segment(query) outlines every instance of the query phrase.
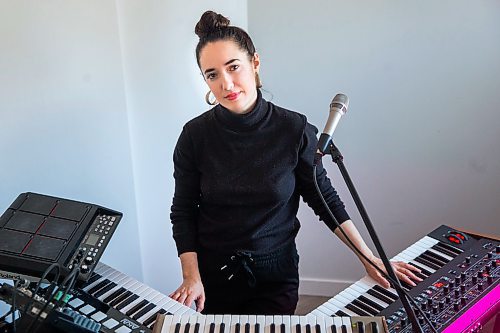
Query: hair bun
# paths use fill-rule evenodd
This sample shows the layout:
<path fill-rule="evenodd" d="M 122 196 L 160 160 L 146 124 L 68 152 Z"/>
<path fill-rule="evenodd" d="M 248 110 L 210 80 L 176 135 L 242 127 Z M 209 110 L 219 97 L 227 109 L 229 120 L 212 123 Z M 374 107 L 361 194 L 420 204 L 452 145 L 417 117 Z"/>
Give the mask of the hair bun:
<path fill-rule="evenodd" d="M 214 32 L 222 29 L 230 25 L 230 20 L 220 14 L 216 13 L 212 11 L 206 11 L 201 17 L 199 21 L 195 27 L 195 34 L 202 38 Z"/>

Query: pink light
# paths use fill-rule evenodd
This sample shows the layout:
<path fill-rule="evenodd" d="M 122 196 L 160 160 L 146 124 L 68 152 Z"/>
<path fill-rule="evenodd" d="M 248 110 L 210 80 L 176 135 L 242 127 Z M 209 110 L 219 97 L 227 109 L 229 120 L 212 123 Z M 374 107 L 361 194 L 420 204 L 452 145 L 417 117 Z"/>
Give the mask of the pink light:
<path fill-rule="evenodd" d="M 497 285 L 493 290 L 483 297 L 450 325 L 441 333 L 453 333 L 462 332 L 470 326 L 477 322 L 483 315 L 494 308 L 500 301 L 500 285 Z"/>

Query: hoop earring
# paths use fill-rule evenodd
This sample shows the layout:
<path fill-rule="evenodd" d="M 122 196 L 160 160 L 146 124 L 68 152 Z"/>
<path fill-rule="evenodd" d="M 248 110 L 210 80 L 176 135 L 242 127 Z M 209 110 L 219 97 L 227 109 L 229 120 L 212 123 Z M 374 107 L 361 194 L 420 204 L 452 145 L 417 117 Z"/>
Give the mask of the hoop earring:
<path fill-rule="evenodd" d="M 218 104 L 218 101 L 216 99 L 214 95 L 213 98 L 214 96 L 213 100 L 210 100 L 210 94 L 212 93 L 210 89 L 206 94 L 205 96 L 205 100 L 208 105 L 214 106 L 214 105 Z"/>
<path fill-rule="evenodd" d="M 262 88 L 262 83 L 260 79 L 260 77 L 258 72 L 256 72 L 255 75 L 256 87 L 258 88 Z"/>

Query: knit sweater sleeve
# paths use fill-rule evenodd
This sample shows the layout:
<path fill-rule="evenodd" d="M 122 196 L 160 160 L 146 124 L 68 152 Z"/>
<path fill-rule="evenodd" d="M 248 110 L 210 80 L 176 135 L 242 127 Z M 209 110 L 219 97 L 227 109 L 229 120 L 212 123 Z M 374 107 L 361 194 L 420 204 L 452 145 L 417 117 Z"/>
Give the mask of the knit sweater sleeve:
<path fill-rule="evenodd" d="M 305 124 L 304 130 L 299 147 L 298 156 L 298 162 L 296 170 L 297 186 L 303 199 L 313 210 L 326 225 L 333 231 L 337 227 L 325 208 L 316 190 L 313 179 L 313 161 L 315 152 L 317 148 L 317 128 L 310 124 L 304 118 Z M 317 165 L 316 176 L 318 185 L 324 198 L 333 214 L 338 222 L 342 223 L 350 218 L 341 199 L 332 185 L 321 162 Z"/>
<path fill-rule="evenodd" d="M 184 127 L 179 138 L 173 154 L 174 168 L 175 190 L 172 203 L 170 216 L 172 224 L 173 237 L 176 243 L 178 255 L 183 253 L 197 250 L 197 221 L 199 212 L 200 196 L 200 175 L 196 166 L 194 146 L 187 127 Z"/>

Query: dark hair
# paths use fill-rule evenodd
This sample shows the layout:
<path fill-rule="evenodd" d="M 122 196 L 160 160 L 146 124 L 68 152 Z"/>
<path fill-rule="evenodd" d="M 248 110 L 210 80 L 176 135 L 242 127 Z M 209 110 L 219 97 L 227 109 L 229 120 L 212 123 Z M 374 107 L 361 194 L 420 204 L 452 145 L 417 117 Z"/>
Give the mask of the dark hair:
<path fill-rule="evenodd" d="M 199 41 L 196 48 L 196 58 L 199 67 L 200 65 L 200 53 L 202 49 L 207 43 L 222 40 L 232 40 L 238 45 L 240 49 L 247 52 L 250 60 L 252 58 L 255 52 L 255 47 L 250 37 L 247 32 L 240 28 L 235 26 L 230 26 L 230 20 L 222 15 L 211 11 L 206 11 L 201 17 L 195 27 L 195 32 L 199 37 Z"/>

